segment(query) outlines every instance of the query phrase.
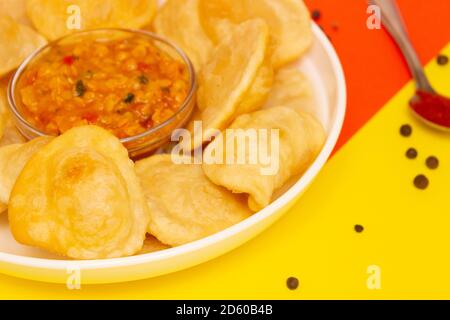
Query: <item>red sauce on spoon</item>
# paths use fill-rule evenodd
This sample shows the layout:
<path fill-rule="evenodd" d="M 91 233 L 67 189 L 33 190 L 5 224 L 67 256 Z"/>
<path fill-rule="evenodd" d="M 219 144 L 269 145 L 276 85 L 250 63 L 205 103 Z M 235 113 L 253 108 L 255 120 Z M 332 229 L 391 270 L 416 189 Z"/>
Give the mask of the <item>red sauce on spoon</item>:
<path fill-rule="evenodd" d="M 422 90 L 417 90 L 416 95 L 410 102 L 410 106 L 416 113 L 424 118 L 430 122 L 450 129 L 450 99 L 447 98 L 434 93 L 427 92 Z"/>

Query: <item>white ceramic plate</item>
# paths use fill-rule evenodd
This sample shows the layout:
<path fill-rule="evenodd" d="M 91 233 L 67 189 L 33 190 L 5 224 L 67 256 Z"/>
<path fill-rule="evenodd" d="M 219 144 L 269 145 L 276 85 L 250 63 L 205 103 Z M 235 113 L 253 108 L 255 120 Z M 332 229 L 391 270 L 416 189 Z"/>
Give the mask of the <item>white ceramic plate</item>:
<path fill-rule="evenodd" d="M 123 258 L 86 261 L 63 260 L 44 251 L 18 244 L 13 238 L 8 228 L 7 215 L 0 215 L 0 272 L 19 277 L 42 281 L 65 283 L 71 270 L 80 270 L 82 283 L 108 283 L 129 281 L 152 277 L 173 272 L 193 266 L 214 258 L 235 248 L 252 238 L 268 227 L 293 205 L 313 180 L 324 165 L 335 145 L 342 127 L 346 106 L 346 86 L 343 71 L 339 60 L 330 42 L 318 26 L 313 23 L 314 42 L 310 51 L 296 64 L 311 81 L 313 85 L 318 104 L 317 116 L 327 130 L 328 136 L 325 146 L 315 161 L 304 175 L 276 200 L 267 207 L 241 223 L 206 238 L 181 246 L 158 252 Z"/>

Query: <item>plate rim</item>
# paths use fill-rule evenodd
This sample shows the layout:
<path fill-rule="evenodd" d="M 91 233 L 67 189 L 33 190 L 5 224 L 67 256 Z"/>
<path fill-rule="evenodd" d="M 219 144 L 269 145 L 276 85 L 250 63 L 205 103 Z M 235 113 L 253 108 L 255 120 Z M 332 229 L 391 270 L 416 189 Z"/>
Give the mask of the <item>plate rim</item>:
<path fill-rule="evenodd" d="M 347 107 L 347 91 L 345 75 L 339 58 L 329 39 L 316 23 L 311 21 L 313 35 L 324 49 L 335 74 L 336 88 L 336 114 L 329 131 L 328 137 L 324 146 L 317 157 L 300 179 L 276 200 L 263 209 L 257 212 L 250 217 L 228 228 L 207 237 L 179 246 L 155 252 L 126 257 L 106 259 L 88 260 L 49 259 L 17 255 L 12 253 L 0 252 L 0 263 L 19 266 L 34 269 L 57 270 L 67 270 L 75 265 L 82 270 L 105 269 L 113 269 L 159 262 L 178 256 L 184 256 L 217 244 L 253 226 L 275 214 L 299 195 L 313 180 L 322 169 L 335 147 L 343 126 Z M 233 250 L 236 246 L 228 250 L 224 250 L 223 253 Z"/>

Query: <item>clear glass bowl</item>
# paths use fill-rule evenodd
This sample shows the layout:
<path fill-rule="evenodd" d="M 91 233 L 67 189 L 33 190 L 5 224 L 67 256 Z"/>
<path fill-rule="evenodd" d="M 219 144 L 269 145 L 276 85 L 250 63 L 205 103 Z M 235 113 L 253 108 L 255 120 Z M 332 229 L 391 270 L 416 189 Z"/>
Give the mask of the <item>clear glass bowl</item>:
<path fill-rule="evenodd" d="M 173 58 L 183 62 L 186 66 L 189 74 L 189 90 L 186 98 L 180 105 L 176 113 L 172 116 L 162 123 L 146 131 L 134 136 L 120 139 L 120 140 L 128 150 L 132 159 L 149 153 L 160 147 L 169 141 L 172 131 L 185 125 L 189 118 L 195 106 L 196 83 L 196 79 L 193 65 L 185 53 L 179 47 L 167 40 L 153 33 L 141 30 L 115 29 L 97 29 L 74 33 L 56 40 L 37 50 L 25 59 L 19 67 L 9 83 L 8 92 L 8 96 L 9 106 L 15 119 L 16 125 L 22 134 L 28 139 L 32 139 L 41 136 L 49 136 L 35 127 L 27 121 L 21 112 L 21 100 L 17 91 L 17 86 L 22 76 L 27 68 L 55 46 L 82 41 L 86 39 L 111 40 L 123 37 L 138 36 L 146 38 L 159 48 L 167 53 Z"/>

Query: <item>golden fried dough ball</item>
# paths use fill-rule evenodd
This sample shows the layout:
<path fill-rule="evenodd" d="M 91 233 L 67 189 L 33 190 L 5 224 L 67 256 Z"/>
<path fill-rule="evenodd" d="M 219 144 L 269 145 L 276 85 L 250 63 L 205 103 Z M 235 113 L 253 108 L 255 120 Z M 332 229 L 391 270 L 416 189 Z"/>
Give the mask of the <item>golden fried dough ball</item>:
<path fill-rule="evenodd" d="M 142 191 L 134 170 L 134 164 L 128 157 L 128 152 L 116 137 L 104 129 L 94 126 L 82 126 L 71 129 L 48 144 L 34 155 L 27 164 L 18 178 L 11 194 L 8 212 L 11 231 L 16 240 L 21 243 L 42 248 L 75 259 L 95 259 L 119 257 L 132 255 L 140 251 L 144 241 L 149 220 L 148 211 Z"/>
<path fill-rule="evenodd" d="M 238 117 L 228 129 L 234 135 L 221 134 L 205 149 L 203 167 L 206 176 L 216 184 L 222 186 L 235 193 L 241 193 L 248 194 L 248 206 L 256 212 L 269 204 L 275 191 L 280 188 L 291 178 L 304 172 L 313 161 L 321 149 L 325 139 L 325 133 L 320 123 L 312 116 L 306 113 L 301 114 L 285 107 L 276 107 L 258 111 Z"/>
<path fill-rule="evenodd" d="M 156 155 L 136 163 L 136 170 L 141 182 L 150 211 L 151 219 L 149 227 L 149 232 L 162 242 L 172 246 L 180 245 L 208 236 L 233 225 L 250 216 L 251 212 L 247 207 L 241 196 L 233 194 L 224 188 L 216 185 L 209 181 L 204 174 L 200 165 L 191 164 L 175 163 L 170 155 Z"/>

